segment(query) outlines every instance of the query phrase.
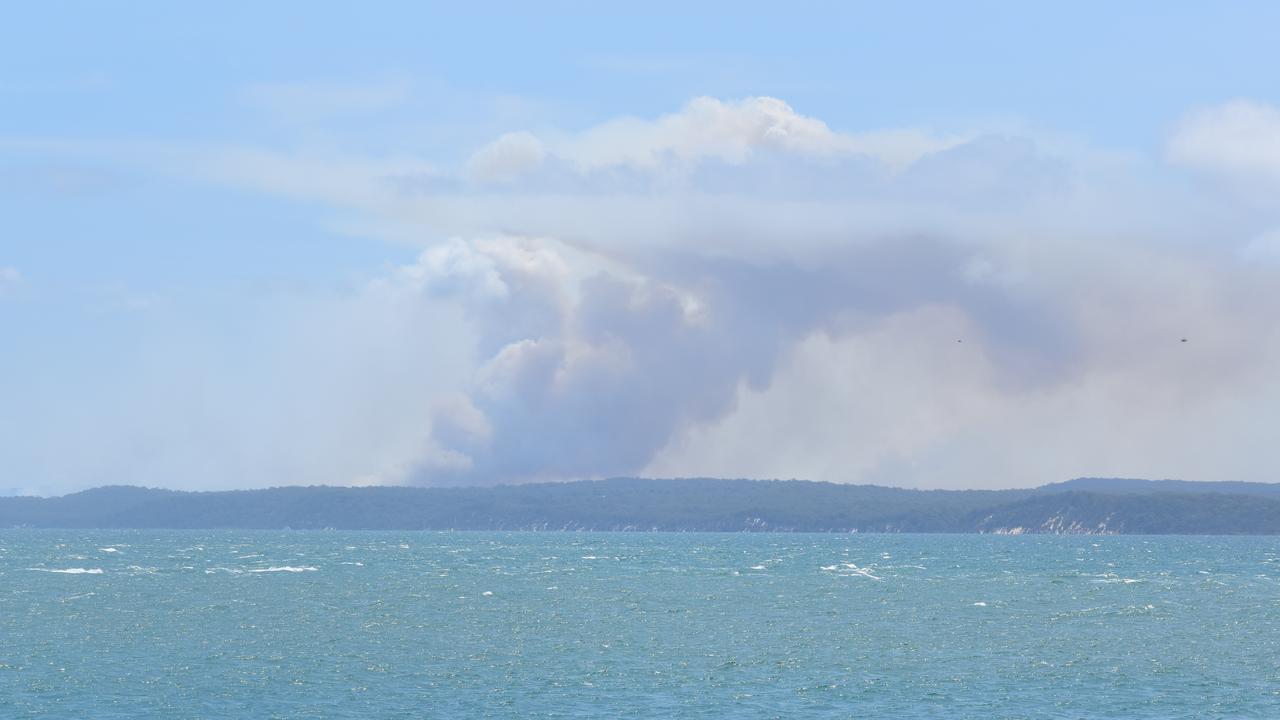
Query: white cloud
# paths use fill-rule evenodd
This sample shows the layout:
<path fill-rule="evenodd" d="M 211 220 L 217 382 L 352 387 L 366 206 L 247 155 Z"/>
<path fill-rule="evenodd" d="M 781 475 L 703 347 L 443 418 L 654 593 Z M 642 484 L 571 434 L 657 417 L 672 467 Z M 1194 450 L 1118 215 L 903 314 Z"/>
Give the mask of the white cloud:
<path fill-rule="evenodd" d="M 540 166 L 548 156 L 585 175 L 621 167 L 648 172 L 687 171 L 704 162 L 719 162 L 741 166 L 760 153 L 779 153 L 817 160 L 866 156 L 892 170 L 900 170 L 926 155 L 957 146 L 968 138 L 960 135 L 937 135 L 918 129 L 895 129 L 850 135 L 834 132 L 822 121 L 799 114 L 781 100 L 769 97 L 755 97 L 729 102 L 703 96 L 695 99 L 679 111 L 650 120 L 624 118 L 610 121 L 578 133 L 560 133 L 541 138 L 529 132 L 506 133 L 473 154 L 468 163 L 466 175 L 477 182 L 509 182 Z"/>
<path fill-rule="evenodd" d="M 468 162 L 467 175 L 475 182 L 509 182 L 538 166 L 544 159 L 546 152 L 541 142 L 532 134 L 525 132 L 505 134 L 476 152 Z"/>
<path fill-rule="evenodd" d="M 702 96 L 692 101 L 679 111 L 651 121 L 631 118 L 610 121 L 576 135 L 564 136 L 553 144 L 553 152 L 583 172 L 618 166 L 654 169 L 671 164 L 686 166 L 710 159 L 735 164 L 747 163 L 757 152 L 776 151 L 814 158 L 865 155 L 899 168 L 923 156 L 958 144 L 963 138 L 934 136 L 919 130 L 904 129 L 849 135 L 833 132 L 823 121 L 796 113 L 787 103 L 772 97 L 755 97 L 732 102 Z"/>
<path fill-rule="evenodd" d="M 498 299 L 506 297 L 509 292 L 491 257 L 473 251 L 472 246 L 456 238 L 446 244 L 430 248 L 422 252 L 417 263 L 401 268 L 401 274 L 419 289 L 436 294 L 475 293 L 481 297 Z"/>
<path fill-rule="evenodd" d="M 1169 143 L 1169 156 L 1174 162 L 1244 182 L 1265 182 L 1273 192 L 1280 183 L 1280 109 L 1272 105 L 1242 100 L 1193 112 L 1178 126 Z"/>

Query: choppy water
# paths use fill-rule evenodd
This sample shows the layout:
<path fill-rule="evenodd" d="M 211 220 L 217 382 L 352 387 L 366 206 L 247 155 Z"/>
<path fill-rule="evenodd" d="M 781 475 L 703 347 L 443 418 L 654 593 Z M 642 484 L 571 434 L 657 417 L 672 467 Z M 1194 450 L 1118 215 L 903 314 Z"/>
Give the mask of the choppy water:
<path fill-rule="evenodd" d="M 1119 538 L 673 534 L 586 534 L 0 531 L 0 718 L 769 718 L 1071 718 L 1280 717 L 1280 540 L 1272 538 Z"/>

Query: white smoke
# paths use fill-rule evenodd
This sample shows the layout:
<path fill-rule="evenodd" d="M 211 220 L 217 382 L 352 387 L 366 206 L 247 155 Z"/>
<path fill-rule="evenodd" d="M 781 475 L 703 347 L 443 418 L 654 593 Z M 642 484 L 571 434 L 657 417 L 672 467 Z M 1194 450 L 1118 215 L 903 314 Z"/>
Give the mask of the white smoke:
<path fill-rule="evenodd" d="M 279 330 L 240 380 L 202 400 L 201 432 L 175 437 L 173 417 L 191 414 L 174 392 L 152 392 L 156 425 L 107 432 L 103 447 L 130 447 L 118 434 L 142 435 L 166 450 L 150 460 L 154 477 L 168 477 L 198 458 L 215 458 L 192 485 L 281 482 L 478 484 L 630 474 L 789 477 L 936 487 L 1024 486 L 1086 474 L 1270 480 L 1280 455 L 1267 430 L 1280 421 L 1280 262 L 1275 262 L 1280 209 L 1270 200 L 1280 173 L 1280 113 L 1268 106 L 1240 103 L 1192 113 L 1171 137 L 1165 162 L 1026 133 L 938 132 L 917 128 L 844 134 L 769 97 L 730 101 L 701 98 L 654 120 L 623 118 L 577 132 L 517 131 L 479 148 L 454 170 L 415 158 L 362 158 L 253 149 L 190 151 L 185 164 L 204 178 L 320 203 L 346 232 L 424 244 L 416 261 L 392 268 L 343 297 L 300 301 L 271 325 Z M 253 422 L 235 422 L 247 406 L 260 409 Z M 119 468 L 132 461 L 103 450 Z"/>

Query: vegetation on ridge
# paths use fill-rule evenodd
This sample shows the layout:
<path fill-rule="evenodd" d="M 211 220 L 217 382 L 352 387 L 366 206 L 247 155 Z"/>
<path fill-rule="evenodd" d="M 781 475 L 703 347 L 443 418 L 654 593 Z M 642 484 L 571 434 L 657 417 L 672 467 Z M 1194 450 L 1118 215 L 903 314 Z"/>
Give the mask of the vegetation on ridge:
<path fill-rule="evenodd" d="M 120 486 L 99 488 L 58 498 L 0 498 L 0 527 L 135 528 L 570 530 L 894 532 L 995 532 L 1244 534 L 1280 534 L 1280 486 L 1236 483 L 1224 494 L 1211 483 L 1163 484 L 1159 482 L 1088 479 L 1024 490 L 929 491 L 810 482 L 700 479 L 654 480 L 619 478 L 607 480 L 475 488 L 344 487 L 284 487 L 252 491 L 180 492 Z"/>

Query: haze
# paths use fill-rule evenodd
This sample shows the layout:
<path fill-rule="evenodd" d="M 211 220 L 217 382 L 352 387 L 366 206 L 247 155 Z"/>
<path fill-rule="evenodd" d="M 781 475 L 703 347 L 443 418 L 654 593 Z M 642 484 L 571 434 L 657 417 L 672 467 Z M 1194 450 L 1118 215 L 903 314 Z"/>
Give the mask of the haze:
<path fill-rule="evenodd" d="M 9 8 L 0 43 L 0 492 L 57 494 L 109 483 L 210 490 L 300 484 L 470 485 L 631 475 L 790 478 L 934 488 L 1027 487 L 1084 475 L 1272 482 L 1280 455 L 1280 74 L 1280 4 L 1201 5 L 1078 3 L 1058 8 L 918 5 L 679 5 L 603 15 L 589 7 L 437 9 L 413 3 L 341 11 L 298 2 L 194 8 L 142 2 L 123 5 L 30 3 Z"/>

